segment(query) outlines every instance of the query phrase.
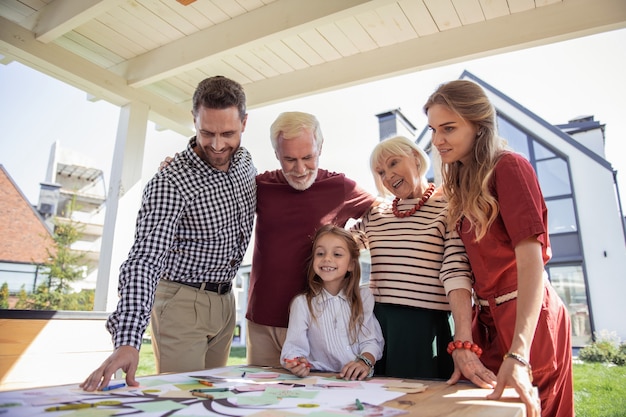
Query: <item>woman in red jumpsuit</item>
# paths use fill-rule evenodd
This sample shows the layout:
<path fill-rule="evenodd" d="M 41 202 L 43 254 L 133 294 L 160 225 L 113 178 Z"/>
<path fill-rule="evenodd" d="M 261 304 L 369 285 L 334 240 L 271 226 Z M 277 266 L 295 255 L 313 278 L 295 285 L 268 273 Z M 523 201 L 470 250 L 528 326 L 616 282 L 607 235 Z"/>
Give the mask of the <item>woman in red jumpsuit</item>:
<path fill-rule="evenodd" d="M 547 279 L 544 267 L 551 255 L 547 224 L 547 209 L 533 167 L 524 157 L 507 149 L 503 140 L 497 136 L 495 110 L 480 86 L 468 80 L 455 80 L 440 86 L 430 97 L 424 107 L 432 133 L 432 142 L 441 158 L 444 189 L 449 200 L 449 222 L 455 224 L 465 245 L 474 276 L 475 304 L 472 331 L 473 340 L 449 346 L 455 363 L 455 372 L 449 382 L 454 383 L 461 377 L 479 376 L 486 384 L 493 385 L 489 375 L 480 370 L 479 361 L 497 375 L 495 389 L 487 398 L 498 399 L 506 386 L 514 387 L 526 405 L 528 417 L 549 416 L 569 417 L 574 416 L 572 367 L 571 326 L 569 316 L 564 305 Z M 482 348 L 482 357 L 476 354 L 477 347 Z M 537 387 L 539 399 L 533 386 Z"/>

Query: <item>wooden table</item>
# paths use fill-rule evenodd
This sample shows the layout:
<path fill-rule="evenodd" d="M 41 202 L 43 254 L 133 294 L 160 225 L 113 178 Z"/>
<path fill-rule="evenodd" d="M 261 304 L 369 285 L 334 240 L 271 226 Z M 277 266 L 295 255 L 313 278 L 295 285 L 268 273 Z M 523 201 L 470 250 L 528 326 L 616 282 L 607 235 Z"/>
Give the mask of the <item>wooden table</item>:
<path fill-rule="evenodd" d="M 405 416 L 416 417 L 438 417 L 442 416 L 459 417 L 498 417 L 502 416 L 519 417 L 526 417 L 525 407 L 520 401 L 516 392 L 511 388 L 507 388 L 502 398 L 498 401 L 486 400 L 485 397 L 492 391 L 478 388 L 472 384 L 463 382 L 450 386 L 443 381 L 432 381 L 418 380 L 429 387 L 424 392 L 413 394 L 406 394 L 402 397 L 383 403 L 387 406 L 402 409 L 409 411 Z"/>
<path fill-rule="evenodd" d="M 336 417 L 342 415 L 381 415 L 360 413 L 348 414 L 345 410 L 357 398 L 369 408 L 379 405 L 407 411 L 402 416 L 412 417 L 447 416 L 480 417 L 525 417 L 525 410 L 513 389 L 506 389 L 504 398 L 499 401 L 489 401 L 484 398 L 491 390 L 479 389 L 467 382 L 449 386 L 444 381 L 422 380 L 404 380 L 375 378 L 364 384 L 335 379 L 333 374 L 312 373 L 309 378 L 297 379 L 283 370 L 232 366 L 218 369 L 176 374 L 167 374 L 138 378 L 141 388 L 123 388 L 106 392 L 88 393 L 79 389 L 77 385 L 68 385 L 22 390 L 0 392 L 0 416 L 5 417 L 55 417 L 78 411 L 81 416 L 92 415 L 97 411 L 100 415 L 131 414 L 135 417 L 149 416 L 153 417 L 200 416 L 250 416 L 277 417 L 316 415 Z M 200 379 L 214 382 L 214 387 L 227 387 L 224 392 L 216 393 L 213 399 L 198 398 L 192 395 L 192 389 L 204 389 L 208 387 L 199 383 Z M 428 387 L 422 392 L 407 394 L 390 391 L 389 386 L 400 382 L 421 383 Z M 256 395 L 274 395 L 278 402 L 269 405 L 247 404 Z M 46 411 L 46 407 L 65 407 L 70 404 L 99 404 L 94 408 L 75 410 Z M 262 388 L 245 392 L 244 387 Z"/>

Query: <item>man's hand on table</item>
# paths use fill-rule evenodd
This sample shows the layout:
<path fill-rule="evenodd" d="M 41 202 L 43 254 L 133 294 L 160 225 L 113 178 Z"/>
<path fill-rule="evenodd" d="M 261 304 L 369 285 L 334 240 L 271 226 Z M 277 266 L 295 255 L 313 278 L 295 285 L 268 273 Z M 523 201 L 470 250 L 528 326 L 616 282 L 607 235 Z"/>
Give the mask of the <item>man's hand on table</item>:
<path fill-rule="evenodd" d="M 91 373 L 85 381 L 79 386 L 86 391 L 103 390 L 109 383 L 111 378 L 118 369 L 122 369 L 126 374 L 126 384 L 129 386 L 137 386 L 140 384 L 135 380 L 135 376 L 139 360 L 139 351 L 131 346 L 120 346 L 103 362 L 101 366 Z"/>

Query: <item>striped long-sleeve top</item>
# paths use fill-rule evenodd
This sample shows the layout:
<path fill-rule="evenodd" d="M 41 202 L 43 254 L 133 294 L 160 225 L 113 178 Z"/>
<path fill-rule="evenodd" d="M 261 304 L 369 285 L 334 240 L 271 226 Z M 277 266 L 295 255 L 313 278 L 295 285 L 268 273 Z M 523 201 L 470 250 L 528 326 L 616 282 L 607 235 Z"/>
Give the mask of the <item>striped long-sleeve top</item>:
<path fill-rule="evenodd" d="M 454 229 L 447 229 L 445 219 L 447 208 L 446 202 L 437 193 L 410 217 L 400 218 L 394 216 L 391 203 L 383 203 L 371 209 L 350 229 L 363 248 L 369 249 L 371 257 L 370 287 L 376 302 L 402 305 L 430 309 L 451 311 L 446 295 L 454 289 L 463 288 L 472 290 L 472 278 L 470 266 L 463 243 Z M 405 199 L 398 202 L 398 211 L 410 210 L 420 199 Z"/>

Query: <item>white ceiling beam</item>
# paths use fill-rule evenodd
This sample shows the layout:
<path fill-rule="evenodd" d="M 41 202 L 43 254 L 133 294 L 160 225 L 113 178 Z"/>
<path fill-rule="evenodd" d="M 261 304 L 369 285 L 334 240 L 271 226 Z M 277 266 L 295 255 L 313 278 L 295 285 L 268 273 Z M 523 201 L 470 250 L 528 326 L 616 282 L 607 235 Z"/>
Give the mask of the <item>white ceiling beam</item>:
<path fill-rule="evenodd" d="M 23 26 L 30 29 L 34 33 L 37 40 L 44 43 L 48 43 L 114 7 L 120 4 L 122 0 L 82 0 L 78 1 L 54 1 L 49 3 L 31 16 L 23 24 Z"/>
<path fill-rule="evenodd" d="M 465 61 L 471 59 L 552 43 L 626 27 L 626 2 L 622 0 L 565 0 L 559 3 L 449 30 L 366 52 L 253 83 L 244 85 L 248 98 L 248 108 L 254 108 L 321 92 L 329 91 L 393 76 Z M 518 27 L 527 27 L 525 31 L 510 30 Z"/>
<path fill-rule="evenodd" d="M 36 40 L 34 34 L 26 29 L 0 16 L 0 54 L 14 57 L 22 63 L 30 67 L 97 97 L 102 98 L 118 106 L 123 106 L 134 101 L 144 103 L 150 107 L 150 120 L 186 136 L 193 134 L 192 118 L 190 113 L 191 109 L 173 104 L 156 95 L 129 87 L 125 79 L 114 74 L 52 43 L 45 44 Z"/>
<path fill-rule="evenodd" d="M 335 19 L 352 14 L 361 8 L 365 10 L 370 7 L 394 2 L 394 0 L 318 0 L 314 1 L 304 0 L 279 0 L 219 24 L 215 25 L 114 66 L 110 70 L 126 78 L 131 86 L 140 87 L 175 75 L 179 73 L 202 65 L 217 56 L 231 54 L 238 49 L 249 48 L 254 45 L 261 45 L 273 39 L 278 39 L 292 32 L 297 33 L 321 24 L 322 19 Z"/>

